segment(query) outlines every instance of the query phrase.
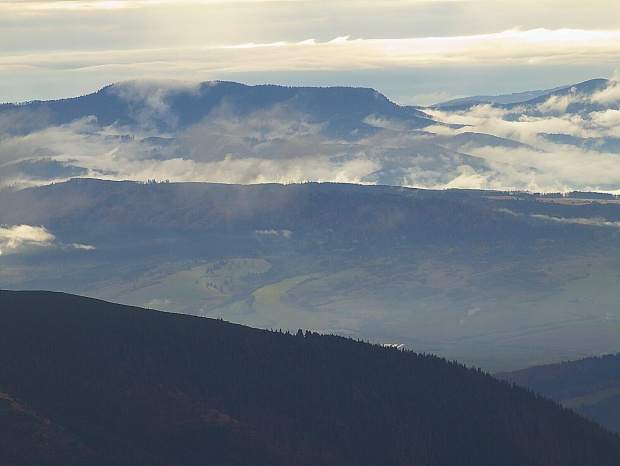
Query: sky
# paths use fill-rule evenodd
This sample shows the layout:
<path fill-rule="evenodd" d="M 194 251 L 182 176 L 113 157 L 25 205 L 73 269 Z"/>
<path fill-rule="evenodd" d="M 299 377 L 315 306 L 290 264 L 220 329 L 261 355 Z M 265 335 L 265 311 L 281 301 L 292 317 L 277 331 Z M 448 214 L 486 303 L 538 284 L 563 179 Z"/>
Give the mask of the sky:
<path fill-rule="evenodd" d="M 323 86 L 338 85 L 372 87 L 399 104 L 427 105 L 456 97 L 471 95 L 493 95 L 558 87 L 598 77 L 611 77 L 620 65 L 620 1 L 612 0 L 313 0 L 117 0 L 33 0 L 11 1 L 0 0 L 0 103 L 63 98 L 91 93 L 110 83 L 138 78 L 162 78 L 192 81 L 229 80 L 243 83 Z"/>

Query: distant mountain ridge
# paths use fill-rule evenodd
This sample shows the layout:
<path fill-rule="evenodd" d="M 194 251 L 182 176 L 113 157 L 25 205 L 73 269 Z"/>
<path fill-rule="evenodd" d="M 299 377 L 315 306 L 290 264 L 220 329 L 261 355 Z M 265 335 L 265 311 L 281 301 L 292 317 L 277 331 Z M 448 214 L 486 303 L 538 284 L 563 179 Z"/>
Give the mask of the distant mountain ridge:
<path fill-rule="evenodd" d="M 3 407 L 10 416 L 3 415 L 0 436 L 4 460 L 11 463 L 35 461 L 62 464 L 251 464 L 514 464 L 613 465 L 620 454 L 620 438 L 547 400 L 483 373 L 442 359 L 299 330 L 296 335 L 258 330 L 209 319 L 150 311 L 57 293 L 0 291 L 0 357 Z M 17 408 L 52 421 L 49 431 L 31 417 L 18 416 Z M 64 434 L 43 444 L 53 429 Z"/>
<path fill-rule="evenodd" d="M 496 375 L 500 378 L 527 387 L 543 395 L 551 398 L 610 429 L 620 433 L 620 353 L 533 367 L 518 371 L 500 373 Z"/>
<path fill-rule="evenodd" d="M 599 78 L 582 82 L 577 84 L 559 87 L 547 90 L 534 91 L 498 96 L 477 96 L 447 101 L 428 107 L 453 111 L 467 109 L 477 105 L 489 104 L 499 108 L 524 110 L 529 113 L 538 106 L 550 100 L 573 96 L 583 98 L 576 102 L 568 103 L 563 112 L 567 113 L 590 112 L 604 109 L 608 107 L 601 103 L 588 102 L 587 97 L 604 90 L 610 85 L 611 81 L 607 79 Z"/>
<path fill-rule="evenodd" d="M 228 106 L 235 115 L 240 117 L 276 106 L 283 106 L 292 114 L 303 112 L 309 115 L 317 122 L 329 121 L 331 125 L 352 125 L 354 121 L 361 125 L 363 119 L 369 115 L 374 114 L 388 118 L 399 118 L 413 122 L 419 128 L 435 123 L 428 115 L 417 109 L 398 106 L 373 89 L 344 87 L 289 87 L 274 85 L 261 85 L 251 86 L 234 82 L 216 81 L 197 84 L 179 83 L 127 81 L 107 86 L 94 93 L 79 97 L 49 101 L 36 101 L 19 104 L 0 104 L 0 113 L 22 110 L 37 111 L 43 114 L 40 125 L 62 125 L 92 115 L 101 126 L 142 124 L 144 116 L 161 131 L 174 131 L 198 123 L 213 110 L 222 105 Z M 36 129 L 31 126 L 28 130 Z"/>
<path fill-rule="evenodd" d="M 570 86 L 560 86 L 551 89 L 528 91 L 498 95 L 478 95 L 458 98 L 445 101 L 434 104 L 428 107 L 433 108 L 465 107 L 469 105 L 489 103 L 504 104 L 514 104 L 528 101 L 545 96 Z"/>
<path fill-rule="evenodd" d="M 398 105 L 374 89 L 346 87 L 290 87 L 271 85 L 248 85 L 222 81 L 199 83 L 168 81 L 128 81 L 109 85 L 92 94 L 74 98 L 0 105 L 0 170 L 0 187 L 24 187 L 63 181 L 76 177 L 142 181 L 155 180 L 239 183 L 329 181 L 437 188 L 469 188 L 552 191 L 581 190 L 614 192 L 617 188 L 617 175 L 613 170 L 601 175 L 591 172 L 602 165 L 593 160 L 588 170 L 565 169 L 559 178 L 538 155 L 548 153 L 560 163 L 574 165 L 593 158 L 591 149 L 612 159 L 617 149 L 609 119 L 601 118 L 601 112 L 617 108 L 616 80 L 597 79 L 555 90 L 537 92 L 513 100 L 545 94 L 519 103 L 492 103 L 485 106 L 470 102 L 424 109 Z M 581 124 L 589 127 L 568 136 L 588 135 L 589 141 L 545 135 L 549 128 L 565 128 L 561 121 L 549 126 L 549 118 L 561 119 L 564 114 L 579 114 Z M 565 152 L 566 143 L 584 152 L 581 158 Z M 532 131 L 540 123 L 539 136 Z"/>

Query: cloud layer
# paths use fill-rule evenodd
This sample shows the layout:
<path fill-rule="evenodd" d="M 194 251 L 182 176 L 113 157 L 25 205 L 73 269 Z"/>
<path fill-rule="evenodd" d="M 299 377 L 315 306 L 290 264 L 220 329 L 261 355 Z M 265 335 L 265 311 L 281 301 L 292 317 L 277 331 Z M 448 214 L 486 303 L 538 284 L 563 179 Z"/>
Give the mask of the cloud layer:
<path fill-rule="evenodd" d="M 111 75 L 115 72 L 124 77 L 128 69 L 139 76 L 186 77 L 249 72 L 380 69 L 385 68 L 421 68 L 449 66 L 494 66 L 510 65 L 531 66 L 535 63 L 547 65 L 616 66 L 620 61 L 620 29 L 611 31 L 568 29 L 553 30 L 545 29 L 521 30 L 516 28 L 494 33 L 447 37 L 405 38 L 354 38 L 350 35 L 337 37 L 327 41 L 307 40 L 296 42 L 281 40 L 269 43 L 246 43 L 205 46 L 152 47 L 102 50 L 52 50 L 44 52 L 37 51 L 0 57 L 3 76 L 24 73 L 66 74 L 70 72 L 84 75 L 96 71 Z"/>
<path fill-rule="evenodd" d="M 296 73 L 297 83 L 329 80 L 353 85 L 354 70 L 399 70 L 398 83 L 376 76 L 367 84 L 407 103 L 416 95 L 443 92 L 453 94 L 478 93 L 510 84 L 491 79 L 492 70 L 518 66 L 518 75 L 511 84 L 525 83 L 531 74 L 553 75 L 557 86 L 569 75 L 575 80 L 586 71 L 608 76 L 620 60 L 620 30 L 615 19 L 620 17 L 620 3 L 601 0 L 562 2 L 555 0 L 507 0 L 500 2 L 488 0 L 427 0 L 370 2 L 365 0 L 273 1 L 264 0 L 108 1 L 86 0 L 66 1 L 33 0 L 0 2 L 0 80 L 0 102 L 55 98 L 89 92 L 110 82 L 136 78 L 174 78 L 196 80 L 223 79 L 243 80 L 251 74 L 253 82 L 275 81 L 272 73 L 277 73 L 281 83 L 286 73 Z M 414 70 L 433 69 L 445 74 L 449 66 L 450 82 L 454 80 L 454 69 L 460 69 L 458 85 L 447 91 L 427 82 L 414 85 Z M 473 77 L 472 69 L 486 71 Z M 464 89 L 466 83 L 478 89 Z"/>
<path fill-rule="evenodd" d="M 498 171 L 483 176 L 473 175 L 459 180 L 460 187 L 484 188 L 525 189 L 538 192 L 580 190 L 620 192 L 620 153 L 610 142 L 619 137 L 620 107 L 620 86 L 616 76 L 601 89 L 591 93 L 580 92 L 576 87 L 561 95 L 553 95 L 536 103 L 512 107 L 499 107 L 489 104 L 455 111 L 437 110 L 430 111 L 438 120 L 448 123 L 466 125 L 456 130 L 448 127 L 434 128 L 444 134 L 454 135 L 466 132 L 480 132 L 512 140 L 524 144 L 518 147 L 474 146 L 465 144 L 457 149 L 498 165 Z M 499 168 L 499 163 L 511 167 L 507 171 Z M 550 134 L 564 137 L 549 138 Z M 584 147 L 583 141 L 592 143 Z"/>

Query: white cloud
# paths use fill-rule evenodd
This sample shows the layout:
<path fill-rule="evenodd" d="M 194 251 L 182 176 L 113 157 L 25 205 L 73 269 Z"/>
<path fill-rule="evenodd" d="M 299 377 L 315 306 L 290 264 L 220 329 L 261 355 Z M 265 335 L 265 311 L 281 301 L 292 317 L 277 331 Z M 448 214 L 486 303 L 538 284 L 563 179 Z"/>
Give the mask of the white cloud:
<path fill-rule="evenodd" d="M 44 1 L 26 2 L 31 4 L 30 9 L 33 10 L 65 10 L 88 9 L 101 9 L 105 10 L 129 8 L 139 3 L 137 2 L 133 2 L 118 0 L 78 1 L 64 0 L 66 1 L 58 1 L 54 2 Z"/>
<path fill-rule="evenodd" d="M 297 1 L 293 0 L 67 0 L 0 1 L 0 63 L 0 100 L 69 96 L 126 78 L 166 78 L 200 80 L 252 76 L 255 83 L 260 77 L 309 76 L 313 73 L 330 73 L 345 82 L 352 72 L 366 73 L 397 69 L 403 87 L 398 93 L 399 103 L 428 104 L 446 100 L 468 91 L 458 87 L 469 80 L 484 90 L 506 80 L 506 86 L 524 86 L 525 77 L 543 68 L 550 70 L 572 83 L 575 69 L 610 73 L 620 62 L 620 3 L 603 0 L 564 2 L 557 0 L 425 0 L 372 2 L 368 0 Z M 431 136 L 411 135 L 400 122 L 367 120 L 387 130 L 359 142 L 367 146 L 357 148 L 319 137 L 322 127 L 298 115 L 281 115 L 277 109 L 240 120 L 222 111 L 185 132 L 175 148 L 163 148 L 139 142 L 144 136 L 158 135 L 155 121 L 174 128 L 177 121 L 168 104 L 170 94 L 196 85 L 180 83 L 163 87 L 154 82 L 135 81 L 116 89 L 142 127 L 130 129 L 135 141 L 120 141 L 127 129 L 114 126 L 102 129 L 93 118 L 41 130 L 46 114 L 31 114 L 25 128 L 34 127 L 26 137 L 3 136 L 0 168 L 11 174 L 3 177 L 2 184 L 33 184 L 36 180 L 15 175 L 14 167 L 22 161 L 46 158 L 86 168 L 92 176 L 114 179 L 241 182 L 327 180 L 359 181 L 382 167 L 379 158 L 385 148 L 409 148 L 415 158 L 417 145 L 430 144 Z M 611 190 L 620 184 L 618 154 L 591 152 L 543 139 L 539 133 L 561 133 L 583 138 L 620 137 L 620 74 L 608 87 L 587 98 L 576 93 L 551 98 L 539 105 L 539 113 L 507 119 L 507 111 L 483 105 L 461 113 L 435 112 L 439 121 L 467 125 L 459 129 L 438 125 L 426 130 L 446 136 L 473 131 L 492 134 L 530 145 L 537 149 L 485 147 L 465 144 L 451 149 L 483 158 L 494 169 L 485 171 L 466 160 L 443 171 L 431 164 L 404 169 L 403 183 L 426 187 L 464 187 L 534 189 L 547 190 L 590 187 Z M 412 79 L 428 70 L 441 70 L 452 79 L 450 90 L 433 81 L 413 88 Z M 595 112 L 566 115 L 565 110 L 575 101 L 608 106 Z M 518 69 L 513 79 L 507 71 L 501 79 L 471 74 L 474 70 Z M 392 80 L 376 74 L 372 86 L 386 93 Z M 0 129 L 15 135 L 13 116 L 0 122 Z"/>
<path fill-rule="evenodd" d="M 600 217 L 590 218 L 563 218 L 553 217 L 545 215 L 539 214 L 533 214 L 532 217 L 551 221 L 561 223 L 574 224 L 605 227 L 611 227 L 620 228 L 620 222 L 612 222 Z"/>
<path fill-rule="evenodd" d="M 280 40 L 273 42 L 191 46 L 186 44 L 171 47 L 139 48 L 119 48 L 107 50 L 66 49 L 50 50 L 27 50 L 0 56 L 0 76 L 7 80 L 16 75 L 31 77 L 56 74 L 62 76 L 77 73 L 85 76 L 106 75 L 153 77 L 215 77 L 223 74 L 256 72 L 331 71 L 422 68 L 453 66 L 530 66 L 537 62 L 555 66 L 616 65 L 620 62 L 620 31 L 552 30 L 540 29 L 525 31 L 513 29 L 505 32 L 464 36 L 387 39 L 340 38 L 333 40 L 300 43 Z M 611 90 L 600 99 L 617 98 L 617 91 Z"/>
<path fill-rule="evenodd" d="M 25 247 L 48 247 L 52 245 L 55 240 L 55 236 L 43 227 L 32 226 L 28 225 L 14 225 L 4 227 L 0 226 L 0 254 L 12 253 L 16 252 Z"/>
<path fill-rule="evenodd" d="M 610 85 L 604 90 L 596 94 L 592 98 L 593 102 L 605 105 L 611 105 L 620 103 L 620 83 L 612 80 Z"/>
<path fill-rule="evenodd" d="M 424 0 L 371 2 L 367 0 L 318 0 L 314 1 L 268 0 L 78 0 L 58 1 L 0 1 L 0 42 L 2 46 L 0 72 L 5 100 L 23 100 L 71 95 L 76 83 L 93 82 L 89 88 L 124 79 L 143 77 L 179 77 L 197 79 L 221 79 L 224 73 L 283 71 L 356 70 L 458 66 L 484 66 L 490 69 L 510 65 L 521 66 L 515 82 L 551 63 L 558 67 L 592 65 L 597 73 L 609 73 L 610 63 L 618 63 L 618 26 L 616 18 L 620 16 L 620 3 L 601 0 L 561 2 L 557 0 Z M 434 82 L 427 89 L 413 94 L 441 92 Z M 253 44 L 235 51 L 226 47 Z M 490 84 L 488 80 L 479 84 L 481 89 Z M 457 80 L 469 74 L 467 70 Z"/>
<path fill-rule="evenodd" d="M 289 2 L 302 1 L 300 0 L 94 0 L 90 1 L 76 0 L 48 1 L 50 0 L 29 0 L 31 1 L 13 2 L 7 2 L 14 5 L 14 9 L 20 5 L 33 10 L 111 10 L 133 8 L 147 8 L 155 6 L 176 5 L 190 5 L 194 4 L 203 5 L 215 5 L 229 3 L 246 3 Z"/>
<path fill-rule="evenodd" d="M 34 226 L 23 224 L 20 225 L 0 226 L 0 255 L 13 254 L 23 252 L 33 248 L 48 248 L 59 244 L 56 237 L 48 230 L 42 226 Z M 67 247 L 75 249 L 88 251 L 89 250 L 95 250 L 96 246 L 78 243 L 73 243 Z M 67 248 L 61 242 L 60 247 Z"/>
<path fill-rule="evenodd" d="M 400 70 L 398 94 L 389 89 L 396 86 L 393 77 L 380 76 L 363 82 L 405 103 L 431 103 L 412 100 L 412 96 L 432 93 L 471 94 L 503 86 L 529 90 L 529 83 L 553 86 L 586 73 L 610 74 L 619 61 L 618 43 L 620 3 L 601 0 L 564 2 L 553 0 L 390 1 L 372 2 L 366 0 L 268 1 L 160 1 L 152 0 L 104 1 L 89 0 L 55 1 L 0 1 L 0 81 L 0 102 L 65 97 L 94 90 L 112 82 L 134 78 L 229 79 L 249 82 L 284 82 L 298 84 L 291 74 L 307 83 L 356 85 L 353 72 L 373 70 L 391 73 Z M 417 70 L 435 69 L 452 78 L 450 89 L 443 89 L 436 78 L 414 88 L 411 81 L 420 80 Z M 512 76 L 505 67 L 519 67 Z M 501 80 L 492 74 L 503 69 Z"/>
<path fill-rule="evenodd" d="M 160 121 L 173 128 L 177 125 L 177 117 L 172 113 L 167 100 L 180 92 L 197 92 L 199 88 L 199 83 L 175 80 L 164 81 L 160 80 L 131 80 L 112 87 L 112 93 L 117 95 L 121 99 L 129 104 L 130 116 L 140 123 L 144 129 L 153 129 L 156 122 Z"/>
<path fill-rule="evenodd" d="M 96 248 L 95 246 L 82 244 L 76 243 L 71 244 L 71 245 L 74 249 L 87 250 L 95 250 Z"/>
<path fill-rule="evenodd" d="M 271 229 L 273 230 L 257 230 L 253 233 L 260 235 L 273 236 L 280 236 L 285 239 L 291 239 L 292 237 L 292 231 L 288 230 L 275 230 Z"/>
<path fill-rule="evenodd" d="M 494 169 L 488 173 L 477 173 L 472 170 L 463 169 L 459 175 L 452 180 L 448 186 L 477 188 L 526 190 L 544 192 L 555 191 L 584 190 L 617 192 L 620 182 L 620 154 L 611 152 L 586 150 L 576 146 L 552 142 L 540 133 L 569 135 L 578 138 L 602 138 L 619 136 L 620 112 L 613 108 L 591 112 L 584 111 L 601 95 L 612 96 L 618 83 L 612 80 L 606 88 L 591 95 L 580 94 L 574 90 L 565 95 L 552 96 L 537 106 L 534 113 L 531 107 L 521 107 L 510 110 L 489 105 L 479 105 L 467 110 L 451 112 L 435 110 L 429 111 L 437 120 L 449 123 L 467 125 L 458 129 L 435 127 L 427 129 L 445 134 L 472 132 L 486 133 L 529 145 L 517 147 L 485 146 L 473 146 L 465 143 L 457 150 L 485 159 Z M 565 113 L 570 104 L 581 104 L 586 106 L 575 107 L 577 113 Z"/>
<path fill-rule="evenodd" d="M 459 320 L 460 325 L 464 325 L 467 320 L 471 317 L 482 310 L 481 309 L 480 307 L 474 307 L 476 308 L 472 308 L 467 311 L 466 317 L 461 317 Z"/>

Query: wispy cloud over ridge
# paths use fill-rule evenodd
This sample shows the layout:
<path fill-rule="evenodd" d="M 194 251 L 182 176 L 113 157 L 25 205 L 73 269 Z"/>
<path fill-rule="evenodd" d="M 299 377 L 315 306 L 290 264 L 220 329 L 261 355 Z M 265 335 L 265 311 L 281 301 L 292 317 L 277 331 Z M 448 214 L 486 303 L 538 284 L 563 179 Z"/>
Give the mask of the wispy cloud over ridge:
<path fill-rule="evenodd" d="M 559 92 L 531 103 L 514 106 L 498 106 L 490 104 L 474 105 L 461 110 L 429 110 L 439 121 L 461 125 L 459 129 L 445 126 L 430 129 L 446 134 L 453 135 L 471 132 L 485 133 L 523 143 L 520 147 L 504 147 L 464 144 L 458 150 L 480 157 L 492 163 L 506 164 L 514 168 L 523 167 L 510 175 L 506 170 L 501 170 L 504 185 L 532 191 L 555 191 L 564 192 L 573 189 L 620 192 L 620 154 L 610 142 L 607 149 L 589 149 L 563 141 L 586 139 L 596 140 L 603 144 L 620 136 L 619 84 L 617 79 L 610 79 L 601 87 L 592 91 L 581 90 L 577 87 L 568 88 L 566 92 Z M 568 135 L 572 138 L 549 138 L 549 135 Z M 486 179 L 476 187 L 491 186 Z"/>
<path fill-rule="evenodd" d="M 573 224 L 594 226 L 601 227 L 611 227 L 620 228 L 620 222 L 616 221 L 616 222 L 609 221 L 604 218 L 600 217 L 590 218 L 570 218 L 556 217 L 540 214 L 533 214 L 532 217 L 535 218 L 551 221 L 559 223 Z"/>
<path fill-rule="evenodd" d="M 0 225 L 0 255 L 6 255 L 20 253 L 33 249 L 59 247 L 63 250 L 74 249 L 88 251 L 95 250 L 97 247 L 88 244 L 74 243 L 68 246 L 58 242 L 56 236 L 43 226 L 33 226 L 24 224 L 18 225 Z"/>
<path fill-rule="evenodd" d="M 42 226 L 17 225 L 11 226 L 0 226 L 0 254 L 7 253 L 11 253 L 16 251 L 23 247 L 48 247 L 52 245 L 55 240 L 55 236 Z"/>
<path fill-rule="evenodd" d="M 464 109 L 425 109 L 435 120 L 424 119 L 424 132 L 416 126 L 416 120 L 379 114 L 370 108 L 341 127 L 324 114 L 307 113 L 308 109 L 279 101 L 260 100 L 261 105 L 244 110 L 235 106 L 232 94 L 193 123 L 180 125 L 180 107 L 172 105 L 178 96 L 182 102 L 202 101 L 203 93 L 217 88 L 217 83 L 202 87 L 196 83 L 156 81 L 131 81 L 107 88 L 106 92 L 126 105 L 128 123 L 101 124 L 93 115 L 59 125 L 45 124 L 45 118 L 27 106 L 15 107 L 15 113 L 0 114 L 0 122 L 6 122 L 0 164 L 4 174 L 2 184 L 26 186 L 67 179 L 72 176 L 89 176 L 107 179 L 194 181 L 241 183 L 326 181 L 393 184 L 433 189 L 458 188 L 560 192 L 574 190 L 620 192 L 620 114 L 617 97 L 620 86 L 616 78 L 577 85 L 528 103 L 501 106 L 488 104 L 470 106 Z M 255 92 L 248 86 L 219 83 L 236 92 Z M 369 104 L 378 99 L 391 108 L 398 108 L 376 93 L 368 92 Z M 293 89 L 279 88 L 291 98 Z"/>

